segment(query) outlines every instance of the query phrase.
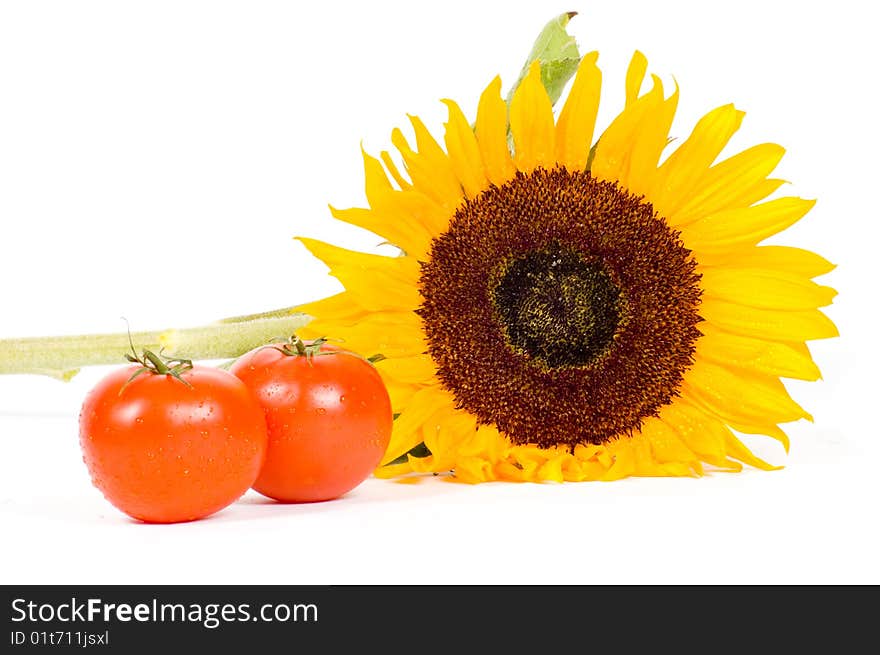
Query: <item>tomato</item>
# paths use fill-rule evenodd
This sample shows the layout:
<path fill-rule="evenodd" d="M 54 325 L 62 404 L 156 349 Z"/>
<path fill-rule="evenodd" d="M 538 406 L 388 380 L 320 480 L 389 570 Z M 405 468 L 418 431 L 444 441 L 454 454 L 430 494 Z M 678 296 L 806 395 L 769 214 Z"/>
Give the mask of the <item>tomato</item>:
<path fill-rule="evenodd" d="M 361 356 L 318 341 L 309 345 L 298 340 L 284 346 L 265 346 L 251 351 L 237 360 L 230 369 L 251 389 L 265 411 L 269 437 L 266 460 L 253 488 L 265 496 L 285 502 L 310 502 L 334 499 L 353 489 L 366 479 L 379 464 L 389 443 L 392 425 L 392 412 L 388 392 L 380 376 L 372 364 Z M 298 343 L 299 352 L 290 346 Z"/>
<path fill-rule="evenodd" d="M 267 433 L 263 412 L 245 385 L 228 371 L 208 366 L 196 365 L 177 374 L 162 374 L 136 366 L 118 368 L 105 376 L 86 396 L 79 417 L 80 442 L 84 461 L 95 485 L 114 506 L 132 517 L 146 522 L 165 523 L 195 520 L 209 515 L 229 505 L 247 491 L 256 479 L 266 453 Z"/>

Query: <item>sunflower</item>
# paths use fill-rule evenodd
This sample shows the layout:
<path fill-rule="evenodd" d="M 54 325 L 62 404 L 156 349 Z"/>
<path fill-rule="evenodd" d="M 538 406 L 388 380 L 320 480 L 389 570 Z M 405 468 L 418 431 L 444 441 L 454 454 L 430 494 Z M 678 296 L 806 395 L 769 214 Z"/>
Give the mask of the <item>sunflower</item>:
<path fill-rule="evenodd" d="M 706 465 L 716 469 L 775 468 L 750 452 L 736 433 L 768 435 L 789 446 L 780 424 L 812 417 L 791 398 L 779 377 L 816 381 L 821 376 L 804 342 L 838 335 L 835 325 L 818 309 L 831 303 L 836 291 L 811 281 L 834 268 L 824 258 L 799 248 L 758 244 L 802 218 L 815 202 L 790 196 L 766 200 L 783 182 L 769 177 L 784 152 L 777 144 L 762 144 L 716 162 L 745 115 L 731 104 L 719 107 L 700 119 L 689 136 L 664 158 L 679 91 L 667 95 L 659 78 L 642 94 L 647 60 L 637 51 L 626 74 L 626 106 L 594 142 L 601 78 L 595 51 L 582 58 L 558 116 L 541 79 L 541 63 L 534 61 L 507 106 L 501 95 L 501 81 L 496 76 L 481 95 L 473 123 L 451 99 L 442 147 L 418 117 L 411 117 L 415 148 L 397 128 L 390 136 L 404 166 L 383 151 L 378 159 L 363 152 L 368 208 L 330 209 L 334 218 L 370 230 L 400 249 L 399 257 L 355 252 L 311 239 L 300 239 L 346 287 L 342 293 L 297 308 L 314 317 L 307 332 L 341 338 L 354 351 L 382 354 L 376 364 L 387 385 L 396 416 L 392 439 L 378 477 L 445 472 L 464 482 L 613 480 L 629 476 L 701 476 Z"/>

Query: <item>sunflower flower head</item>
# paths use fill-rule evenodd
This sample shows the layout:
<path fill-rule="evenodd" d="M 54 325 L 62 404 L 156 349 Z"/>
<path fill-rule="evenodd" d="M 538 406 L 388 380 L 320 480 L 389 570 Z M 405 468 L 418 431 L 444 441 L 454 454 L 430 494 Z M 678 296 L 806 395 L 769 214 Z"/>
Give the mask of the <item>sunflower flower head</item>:
<path fill-rule="evenodd" d="M 667 153 L 679 89 L 668 94 L 659 78 L 642 94 L 648 61 L 636 52 L 625 79 L 626 105 L 600 134 L 595 130 L 602 78 L 595 51 L 566 65 L 575 73 L 562 108 L 554 111 L 559 77 L 548 83 L 549 63 L 536 56 L 507 104 L 501 95 L 501 79 L 493 79 L 480 97 L 475 120 L 469 120 L 454 101 L 443 100 L 449 112 L 441 144 L 417 117 L 411 117 L 414 144 L 394 129 L 391 139 L 404 165 L 400 169 L 387 151 L 377 159 L 363 152 L 368 207 L 330 210 L 335 218 L 372 231 L 401 250 L 397 257 L 350 251 L 310 239 L 300 239 L 345 286 L 343 293 L 296 308 L 315 317 L 307 331 L 338 337 L 354 350 L 383 355 L 376 363 L 388 388 L 397 418 L 379 477 L 445 472 L 464 482 L 613 480 L 629 476 L 702 475 L 705 465 L 724 470 L 775 468 L 751 453 L 736 433 L 768 435 L 789 446 L 780 424 L 811 417 L 788 394 L 780 378 L 816 380 L 820 375 L 805 342 L 837 335 L 836 327 L 819 309 L 831 303 L 836 291 L 811 280 L 834 267 L 809 250 L 760 243 L 801 219 L 815 203 L 797 197 L 768 198 L 782 183 L 769 177 L 784 153 L 780 145 L 761 144 L 719 161 L 719 156 L 744 117 L 732 104 L 718 107 L 699 120 L 688 137 Z"/>

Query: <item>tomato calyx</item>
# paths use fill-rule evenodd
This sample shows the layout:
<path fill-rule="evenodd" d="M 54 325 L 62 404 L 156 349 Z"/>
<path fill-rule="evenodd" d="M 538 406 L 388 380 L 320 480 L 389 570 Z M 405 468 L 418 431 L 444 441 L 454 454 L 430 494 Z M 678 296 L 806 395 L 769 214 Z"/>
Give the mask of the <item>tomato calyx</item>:
<path fill-rule="evenodd" d="M 182 374 L 194 368 L 192 360 L 179 358 L 173 358 L 163 355 L 161 351 L 157 354 L 147 349 L 143 350 L 139 357 L 132 346 L 132 353 L 126 353 L 125 357 L 129 362 L 141 365 L 128 379 L 119 391 L 120 395 L 133 380 L 145 373 L 157 375 L 168 375 L 178 380 L 191 389 L 192 384 L 183 378 Z"/>
<path fill-rule="evenodd" d="M 270 346 L 287 356 L 306 357 L 309 362 L 313 357 L 319 355 L 334 354 L 336 351 L 321 351 L 324 344 L 328 343 L 328 339 L 324 337 L 320 337 L 306 342 L 296 335 L 293 334 L 278 345 Z"/>
<path fill-rule="evenodd" d="M 349 351 L 333 349 L 324 350 L 324 346 L 332 341 L 326 337 L 320 337 L 313 340 L 305 341 L 294 334 L 289 337 L 276 340 L 275 344 L 267 346 L 275 349 L 287 356 L 304 356 L 311 363 L 312 358 L 317 355 L 333 355 L 341 353 L 345 353 L 360 357 L 372 365 L 387 358 L 383 353 L 377 353 L 369 357 L 364 357 L 356 353 Z"/>

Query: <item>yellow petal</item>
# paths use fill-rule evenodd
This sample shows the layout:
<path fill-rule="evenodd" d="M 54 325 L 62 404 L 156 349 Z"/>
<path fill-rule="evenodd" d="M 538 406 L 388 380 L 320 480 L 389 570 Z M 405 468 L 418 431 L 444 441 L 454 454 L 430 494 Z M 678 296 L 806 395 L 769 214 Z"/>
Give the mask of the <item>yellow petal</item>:
<path fill-rule="evenodd" d="M 678 398 L 676 401 L 662 409 L 660 415 L 660 420 L 677 434 L 684 444 L 702 460 L 713 465 L 725 468 L 737 468 L 736 463 L 731 462 L 727 459 L 726 440 L 729 430 L 716 418 Z"/>
<path fill-rule="evenodd" d="M 391 140 L 400 153 L 415 187 L 448 211 L 453 211 L 460 203 L 463 195 L 461 187 L 455 175 L 448 158 L 417 117 L 410 117 L 419 143 L 419 151 L 413 151 L 400 129 L 396 128 L 392 131 Z"/>
<path fill-rule="evenodd" d="M 402 191 L 395 190 L 389 180 L 381 163 L 361 149 L 364 163 L 366 197 L 374 214 L 368 217 L 347 216 L 340 220 L 360 220 L 372 226 L 367 228 L 388 239 L 409 253 L 420 252 L 427 247 L 425 243 L 435 234 L 445 229 L 450 215 L 449 211 L 419 192 L 412 190 L 409 186 Z M 393 239 L 384 232 L 397 235 L 397 239 Z M 413 204 L 419 205 L 414 211 Z"/>
<path fill-rule="evenodd" d="M 815 200 L 807 200 L 795 197 L 785 197 L 748 207 L 741 207 L 708 215 L 681 228 L 682 238 L 689 248 L 698 253 L 728 252 L 741 247 L 754 245 L 762 240 L 783 230 L 800 220 L 815 204 Z"/>
<path fill-rule="evenodd" d="M 648 63 L 646 57 L 640 51 L 636 50 L 633 55 L 629 64 L 626 76 L 626 93 L 625 106 L 627 107 L 634 103 L 638 97 L 646 72 Z"/>
<path fill-rule="evenodd" d="M 511 482 L 521 482 L 526 481 L 523 470 L 510 461 L 504 460 L 495 463 L 495 470 L 494 472 L 498 480 L 501 480 Z"/>
<path fill-rule="evenodd" d="M 596 63 L 599 53 L 593 52 L 583 57 L 556 126 L 556 156 L 559 163 L 572 171 L 585 170 L 591 147 L 600 98 L 601 80 L 601 72 Z"/>
<path fill-rule="evenodd" d="M 738 432 L 745 434 L 752 434 L 766 436 L 770 437 L 779 442 L 784 448 L 787 454 L 790 446 L 790 441 L 788 435 L 778 426 L 764 422 L 752 423 L 740 421 L 730 421 L 730 427 Z"/>
<path fill-rule="evenodd" d="M 424 224 L 410 216 L 401 217 L 398 211 L 393 210 L 384 212 L 377 209 L 359 208 L 338 209 L 329 205 L 331 215 L 336 219 L 368 230 L 382 237 L 390 243 L 398 247 L 406 253 L 423 253 L 430 247 L 431 237 Z M 390 207 L 389 203 L 377 202 L 378 206 Z"/>
<path fill-rule="evenodd" d="M 424 443 L 435 459 L 431 464 L 432 470 L 448 470 L 454 468 L 460 445 L 472 436 L 476 430 L 476 420 L 472 415 L 464 411 L 455 409 L 451 404 L 440 410 L 424 424 L 423 431 Z"/>
<path fill-rule="evenodd" d="M 517 446 L 510 450 L 510 454 L 516 463 L 523 472 L 523 479 L 528 480 L 538 479 L 538 471 L 548 460 L 548 452 L 536 445 L 532 444 L 530 445 Z"/>
<path fill-rule="evenodd" d="M 676 462 L 691 465 L 697 465 L 698 459 L 694 453 L 679 436 L 679 434 L 665 423 L 657 418 L 652 417 L 645 420 L 641 431 L 648 439 L 654 459 L 660 463 Z"/>
<path fill-rule="evenodd" d="M 390 378 L 383 376 L 383 380 L 388 391 L 393 412 L 398 414 L 403 409 L 409 405 L 416 393 L 426 388 L 423 386 L 399 383 Z"/>
<path fill-rule="evenodd" d="M 636 468 L 636 459 L 634 449 L 630 446 L 628 438 L 623 437 L 610 444 L 608 449 L 613 458 L 613 462 L 601 479 L 605 481 L 611 481 L 625 478 L 635 474 Z"/>
<path fill-rule="evenodd" d="M 561 472 L 564 481 L 582 481 L 588 479 L 588 473 L 582 463 L 573 455 L 563 460 L 561 467 Z"/>
<path fill-rule="evenodd" d="M 507 140 L 508 122 L 508 108 L 500 94 L 501 80 L 496 76 L 483 92 L 479 101 L 475 131 L 478 140 L 481 156 L 487 176 L 492 183 L 499 186 L 512 179 L 516 171 L 512 160 Z"/>
<path fill-rule="evenodd" d="M 703 298 L 698 313 L 707 321 L 726 332 L 765 339 L 787 342 L 829 338 L 839 336 L 839 332 L 833 323 L 819 309 L 795 311 L 770 310 L 753 308 L 747 309 L 740 305 L 725 302 L 711 298 Z"/>
<path fill-rule="evenodd" d="M 811 420 L 810 415 L 791 399 L 786 389 L 778 379 L 754 373 L 748 374 L 742 370 L 735 372 L 726 367 L 698 359 L 686 374 L 682 387 L 682 394 L 698 402 L 729 424 L 740 423 L 757 425 L 772 424 L 794 421 L 804 418 Z"/>
<path fill-rule="evenodd" d="M 574 457 L 563 467 L 563 471 L 566 475 L 566 479 L 577 480 L 599 480 L 603 478 L 614 462 L 612 455 L 605 446 L 589 445 L 591 446 L 577 445 L 574 450 Z"/>
<path fill-rule="evenodd" d="M 775 341 L 770 341 L 732 334 L 713 329 L 709 331 L 704 327 L 704 334 L 697 342 L 697 355 L 718 364 L 737 367 L 769 375 L 813 381 L 821 377 L 820 371 L 809 355 L 789 344 Z"/>
<path fill-rule="evenodd" d="M 794 274 L 754 269 L 718 267 L 702 270 L 700 284 L 704 291 L 704 298 L 717 298 L 723 301 L 757 308 L 783 310 L 806 310 L 829 305 L 837 294 L 834 289 L 816 283 Z"/>
<path fill-rule="evenodd" d="M 705 173 L 694 187 L 681 208 L 671 213 L 664 214 L 668 222 L 674 227 L 682 226 L 704 217 L 729 209 L 748 206 L 772 192 L 773 186 L 767 184 L 767 176 L 773 171 L 785 152 L 781 146 L 774 144 L 762 144 L 748 149 L 715 165 Z"/>
<path fill-rule="evenodd" d="M 462 442 L 458 450 L 459 454 L 464 456 L 483 457 L 493 462 L 506 457 L 511 448 L 510 442 L 502 435 L 494 425 L 479 425 L 477 430 L 470 434 L 468 439 Z"/>
<path fill-rule="evenodd" d="M 656 183 L 658 161 L 669 140 L 669 133 L 676 110 L 679 94 L 678 86 L 669 98 L 659 103 L 655 110 L 646 115 L 644 122 L 633 143 L 628 174 L 625 182 L 626 188 L 634 193 L 649 195 Z"/>
<path fill-rule="evenodd" d="M 456 479 L 465 483 L 473 484 L 495 480 L 496 476 L 490 461 L 477 457 L 465 457 L 458 460 L 454 474 Z"/>
<path fill-rule="evenodd" d="M 412 472 L 412 467 L 408 460 L 399 464 L 380 466 L 372 472 L 374 476 L 379 479 L 390 479 L 405 475 Z"/>
<path fill-rule="evenodd" d="M 431 357 L 425 354 L 419 354 L 407 357 L 388 357 L 376 363 L 377 369 L 385 375 L 401 382 L 413 384 L 436 384 L 435 371 L 435 366 Z"/>
<path fill-rule="evenodd" d="M 772 470 L 777 468 L 754 456 L 742 442 L 734 436 L 730 428 L 698 407 L 679 398 L 671 407 L 663 409 L 664 421 L 679 433 L 684 441 L 706 462 L 725 469 L 741 470 L 741 462 L 765 470 Z"/>
<path fill-rule="evenodd" d="M 413 188 L 405 191 L 393 191 L 375 195 L 371 203 L 373 210 L 389 222 L 415 223 L 423 227 L 430 240 L 446 230 L 454 212 L 444 208 L 435 201 Z M 430 242 L 425 243 L 421 233 L 414 240 L 410 249 L 403 248 L 407 254 L 416 257 L 426 254 L 430 247 Z"/>
<path fill-rule="evenodd" d="M 385 310 L 416 309 L 421 302 L 417 286 L 413 283 L 419 278 L 419 269 L 417 261 L 411 257 L 389 257 L 348 250 L 310 238 L 298 237 L 301 242 L 330 268 L 330 273 L 340 281 L 347 290 L 355 294 L 362 305 L 370 310 Z"/>
<path fill-rule="evenodd" d="M 463 190 L 447 154 L 441 147 L 418 116 L 408 116 L 414 131 L 419 155 L 425 159 L 435 175 L 436 184 L 442 186 L 445 200 L 445 206 L 453 210 L 461 203 Z"/>
<path fill-rule="evenodd" d="M 650 441 L 643 433 L 637 433 L 632 436 L 627 438 L 633 457 L 633 475 L 640 476 L 651 476 L 657 474 L 657 468 L 659 463 L 655 461 L 652 451 Z"/>
<path fill-rule="evenodd" d="M 808 278 L 812 278 L 826 274 L 832 271 L 836 266 L 824 258 L 814 252 L 794 247 L 774 246 L 743 247 L 729 250 L 722 253 L 717 253 L 702 251 L 699 258 L 701 266 L 720 266 L 732 264 L 745 268 L 760 269 L 782 271 Z"/>
<path fill-rule="evenodd" d="M 741 125 L 745 113 L 736 109 L 731 103 L 715 109 L 700 119 L 689 136 L 666 160 L 659 168 L 650 199 L 661 215 L 668 216 L 673 215 L 687 200 L 691 191 L 706 172 Z"/>
<path fill-rule="evenodd" d="M 336 320 L 344 320 L 353 321 L 362 318 L 367 312 L 366 308 L 358 302 L 358 298 L 353 294 L 345 291 L 332 296 L 298 306 L 296 310 L 314 317 L 321 317 Z"/>
<path fill-rule="evenodd" d="M 411 187 L 411 182 L 402 175 L 393 159 L 388 151 L 381 151 L 380 156 L 382 161 L 389 173 L 390 173 L 401 189 L 407 189 Z"/>
<path fill-rule="evenodd" d="M 393 187 L 380 161 L 369 155 L 361 146 L 361 150 L 364 163 L 365 187 L 366 198 L 372 203 L 373 196 L 377 193 L 392 191 Z"/>
<path fill-rule="evenodd" d="M 564 477 L 562 469 L 562 465 L 564 461 L 564 457 L 558 457 L 548 460 L 538 469 L 536 476 L 539 480 L 556 482 L 560 483 L 564 481 Z"/>
<path fill-rule="evenodd" d="M 400 414 L 394 422 L 390 442 L 382 462 L 384 464 L 394 460 L 422 442 L 423 436 L 422 428 L 426 420 L 436 412 L 451 404 L 451 400 L 447 392 L 438 387 L 426 387 L 415 393 L 406 407 L 399 410 Z"/>
<path fill-rule="evenodd" d="M 772 465 L 757 457 L 732 433 L 729 431 L 726 439 L 726 447 L 731 456 L 749 465 L 762 470 L 777 470 L 783 467 Z"/>
<path fill-rule="evenodd" d="M 414 472 L 421 473 L 426 473 L 443 471 L 447 472 L 452 470 L 451 466 L 444 467 L 438 466 L 437 459 L 434 455 L 430 455 L 422 457 L 416 457 L 408 453 L 407 458 L 407 462 Z"/>
<path fill-rule="evenodd" d="M 448 122 L 446 124 L 445 141 L 452 167 L 467 195 L 472 198 L 485 190 L 488 184 L 480 153 L 479 145 L 473 130 L 458 105 L 453 100 L 444 100 L 449 112 Z"/>
<path fill-rule="evenodd" d="M 343 347 L 369 357 L 378 354 L 393 359 L 414 357 L 424 352 L 427 347 L 418 317 L 411 312 L 395 312 L 386 310 L 369 313 L 355 320 L 323 320 L 320 316 L 307 325 L 311 333 L 320 332 L 316 335 L 340 340 Z M 406 379 L 408 383 L 414 380 Z"/>
<path fill-rule="evenodd" d="M 536 60 L 531 65 L 529 71 L 516 90 L 510 105 L 510 127 L 514 143 L 514 160 L 519 171 L 530 172 L 539 166 L 552 169 L 554 163 L 555 149 L 555 132 L 552 105 L 541 79 L 540 62 Z"/>
<path fill-rule="evenodd" d="M 654 86 L 650 92 L 639 98 L 624 110 L 611 124 L 599 138 L 591 167 L 592 174 L 599 179 L 618 183 L 633 193 L 643 194 L 650 190 L 656 177 L 656 166 L 660 155 L 667 142 L 668 132 L 677 102 L 677 92 L 665 101 L 662 82 L 654 75 Z"/>

